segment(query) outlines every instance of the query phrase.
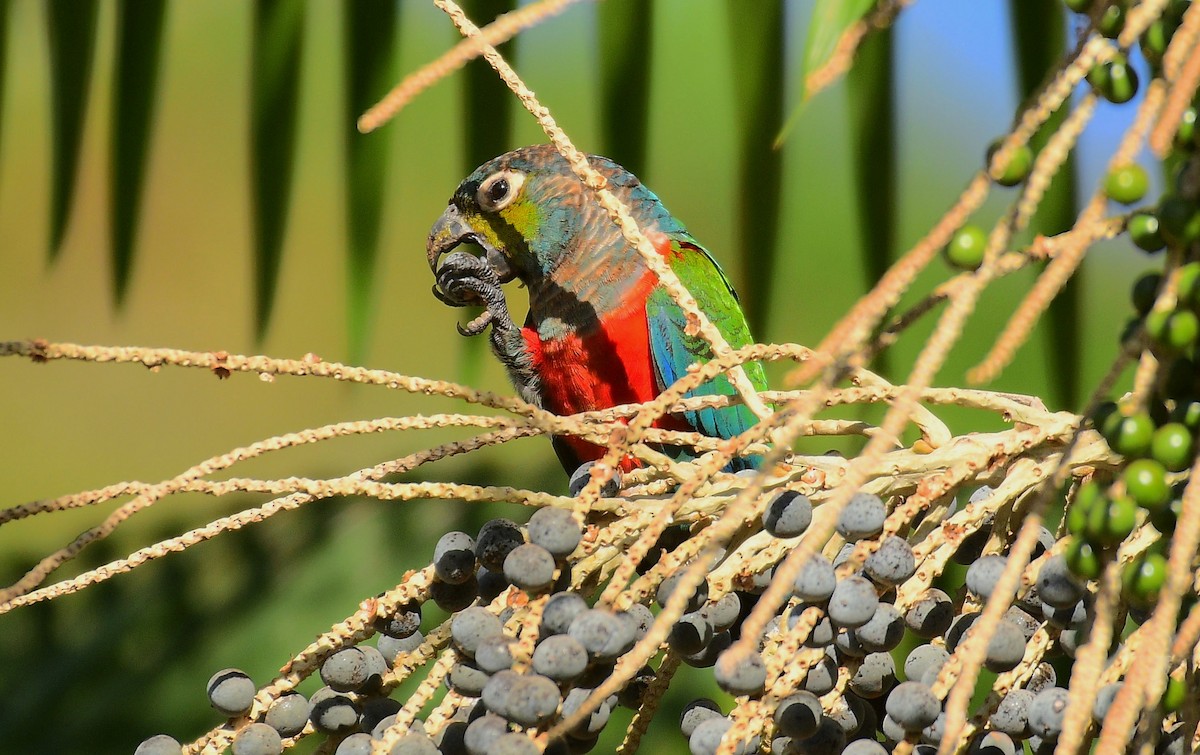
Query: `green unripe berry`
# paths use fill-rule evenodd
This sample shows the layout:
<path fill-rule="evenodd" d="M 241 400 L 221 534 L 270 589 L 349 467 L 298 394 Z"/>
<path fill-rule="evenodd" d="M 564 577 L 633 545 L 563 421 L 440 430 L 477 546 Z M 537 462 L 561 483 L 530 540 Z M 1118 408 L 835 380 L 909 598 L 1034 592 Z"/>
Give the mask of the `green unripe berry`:
<path fill-rule="evenodd" d="M 1118 406 L 1114 404 L 1114 410 L 1105 414 L 1101 423 L 1096 426 L 1098 430 L 1105 438 L 1107 442 L 1110 437 L 1114 438 L 1119 434 L 1121 426 L 1126 417 L 1126 413 L 1120 410 Z"/>
<path fill-rule="evenodd" d="M 1179 711 L 1187 697 L 1187 686 L 1182 678 L 1171 676 L 1168 679 L 1162 695 L 1161 704 L 1164 713 L 1173 713 Z"/>
<path fill-rule="evenodd" d="M 1122 455 L 1132 458 L 1144 456 L 1149 450 L 1156 425 L 1147 413 L 1137 413 L 1129 416 L 1120 415 L 1106 423 L 1103 433 L 1111 448 Z"/>
<path fill-rule="evenodd" d="M 1087 13 L 1091 7 L 1094 0 L 1064 0 L 1064 4 L 1072 11 L 1076 13 L 1083 14 Z"/>
<path fill-rule="evenodd" d="M 1103 566 L 1101 555 L 1085 538 L 1073 537 L 1063 555 L 1065 563 L 1072 573 L 1084 579 L 1094 579 L 1100 576 Z"/>
<path fill-rule="evenodd" d="M 1129 164 L 1115 168 L 1108 174 L 1105 185 L 1105 190 L 1108 197 L 1113 200 L 1125 204 L 1132 204 L 1142 199 L 1148 190 L 1149 178 L 1144 168 L 1136 164 Z"/>
<path fill-rule="evenodd" d="M 1198 111 L 1194 105 L 1185 109 L 1174 138 L 1174 145 L 1178 150 L 1189 151 L 1195 148 L 1197 144 L 1196 140 Z"/>
<path fill-rule="evenodd" d="M 1089 508 L 1096 503 L 1107 500 L 1106 487 L 1096 480 L 1092 479 L 1080 486 L 1076 494 L 1075 501 L 1078 504 L 1082 504 L 1085 508 Z M 1112 405 L 1114 411 L 1118 408 L 1114 402 Z"/>
<path fill-rule="evenodd" d="M 1135 310 L 1143 316 L 1150 312 L 1157 298 L 1162 281 L 1161 274 L 1154 272 L 1148 272 L 1139 277 L 1135 282 L 1131 290 L 1131 300 Z"/>
<path fill-rule="evenodd" d="M 1178 275 L 1177 296 L 1180 303 L 1194 307 L 1200 306 L 1200 262 L 1190 262 L 1180 267 Z"/>
<path fill-rule="evenodd" d="M 1160 18 L 1153 21 L 1142 35 L 1140 40 L 1143 56 L 1156 67 L 1161 64 L 1162 58 L 1178 25 L 1175 21 L 1165 18 Z"/>
<path fill-rule="evenodd" d="M 1154 434 L 1151 446 L 1151 458 L 1159 462 L 1169 471 L 1178 472 L 1188 468 L 1192 465 L 1194 447 L 1192 433 L 1185 425 L 1175 422 L 1171 422 L 1160 427 Z"/>
<path fill-rule="evenodd" d="M 1121 104 L 1129 101 L 1137 94 L 1139 82 L 1136 72 L 1125 60 L 1110 62 L 1108 73 L 1108 82 L 1105 92 L 1105 98 L 1116 104 Z"/>
<path fill-rule="evenodd" d="M 1161 232 L 1169 243 L 1182 246 L 1200 239 L 1200 206 L 1193 202 L 1177 195 L 1171 195 L 1163 199 L 1158 211 Z"/>
<path fill-rule="evenodd" d="M 1118 2 L 1105 7 L 1096 23 L 1096 28 L 1102 36 L 1111 39 L 1117 38 L 1125 26 L 1126 10 L 1123 3 Z"/>
<path fill-rule="evenodd" d="M 1032 166 L 1033 158 L 1032 149 L 1026 144 L 1022 144 L 1014 150 L 1008 162 L 1000 168 L 999 174 L 993 176 L 994 180 L 1002 186 L 1010 187 L 1021 183 L 1028 175 Z M 988 147 L 986 163 L 990 165 L 1003 140 L 999 138 Z"/>
<path fill-rule="evenodd" d="M 1170 316 L 1167 328 L 1167 344 L 1176 350 L 1183 350 L 1193 345 L 1200 334 L 1200 319 L 1195 312 L 1188 310 L 1178 310 Z"/>
<path fill-rule="evenodd" d="M 1147 313 L 1144 318 L 1143 322 L 1146 333 L 1157 343 L 1162 343 L 1166 333 L 1168 320 L 1172 311 L 1164 310 L 1155 310 Z"/>
<path fill-rule="evenodd" d="M 1165 581 L 1167 560 L 1161 553 L 1146 552 L 1141 554 L 1125 567 L 1122 574 L 1122 583 L 1123 593 L 1130 602 L 1141 607 L 1149 607 L 1154 604 Z"/>
<path fill-rule="evenodd" d="M 1162 508 L 1171 500 L 1171 490 L 1165 479 L 1166 471 L 1161 463 L 1153 459 L 1139 459 L 1130 463 L 1123 472 L 1122 479 L 1125 484 L 1127 493 L 1138 505 L 1151 510 Z"/>
<path fill-rule="evenodd" d="M 1138 79 L 1136 73 L 1123 56 L 1118 55 L 1108 62 L 1093 67 L 1086 77 L 1100 96 L 1116 104 L 1121 104 L 1129 101 L 1136 95 L 1138 87 Z"/>
<path fill-rule="evenodd" d="M 1191 398 L 1193 399 L 1178 399 L 1175 407 L 1171 414 L 1172 421 L 1180 424 L 1193 432 L 1200 430 L 1200 399 Z"/>
<path fill-rule="evenodd" d="M 1101 505 L 1107 505 L 1108 499 L 1100 485 L 1092 479 L 1080 487 L 1074 499 L 1066 511 L 1066 528 L 1069 533 L 1075 535 L 1085 535 L 1091 510 Z"/>
<path fill-rule="evenodd" d="M 943 251 L 946 261 L 953 266 L 965 270 L 975 270 L 982 264 L 987 240 L 986 235 L 982 229 L 974 225 L 966 225 L 959 229 L 952 237 Z"/>
<path fill-rule="evenodd" d="M 1087 535 L 1087 524 L 1090 512 L 1087 507 L 1081 506 L 1076 503 L 1067 510 L 1065 516 L 1065 522 L 1066 530 L 1069 534 L 1081 537 Z"/>
<path fill-rule="evenodd" d="M 1127 496 L 1121 496 L 1114 499 L 1106 498 L 1093 504 L 1088 511 L 1085 533 L 1088 541 L 1103 546 L 1112 546 L 1120 543 L 1132 532 L 1136 525 L 1137 515 L 1137 504 Z"/>
<path fill-rule="evenodd" d="M 1200 318 L 1190 310 L 1185 309 L 1166 312 L 1151 312 L 1147 317 L 1145 323 L 1147 332 L 1156 343 L 1172 351 L 1181 351 L 1191 346 L 1200 334 Z"/>
<path fill-rule="evenodd" d="M 1160 231 L 1159 219 L 1153 213 L 1141 212 L 1131 216 L 1127 224 L 1127 230 L 1133 243 L 1139 248 L 1148 252 L 1156 252 L 1162 250 L 1166 243 Z"/>

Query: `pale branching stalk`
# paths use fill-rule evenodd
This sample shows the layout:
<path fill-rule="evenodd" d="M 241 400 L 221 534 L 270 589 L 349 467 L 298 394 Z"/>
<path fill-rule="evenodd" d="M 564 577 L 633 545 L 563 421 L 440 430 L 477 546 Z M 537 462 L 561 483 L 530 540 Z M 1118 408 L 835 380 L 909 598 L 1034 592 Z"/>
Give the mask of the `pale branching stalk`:
<path fill-rule="evenodd" d="M 1170 646 L 1183 594 L 1193 585 L 1192 563 L 1200 544 L 1200 457 L 1190 470 L 1190 481 L 1184 492 L 1177 527 L 1171 538 L 1166 580 L 1149 621 L 1143 625 L 1148 636 L 1137 647 L 1135 661 L 1113 703 L 1102 727 L 1096 751 L 1097 755 L 1116 755 L 1123 752 L 1140 714 L 1147 709 L 1152 711 L 1164 689 L 1168 668 L 1169 654 L 1163 651 Z"/>
<path fill-rule="evenodd" d="M 427 64 L 408 76 L 388 93 L 383 99 L 359 118 L 357 125 L 360 132 L 368 133 L 383 125 L 405 107 L 418 95 L 434 84 L 458 70 L 483 53 L 483 41 L 492 46 L 497 46 L 511 39 L 521 32 L 563 11 L 581 0 L 541 0 L 502 15 L 480 30 L 480 37 L 463 39 L 457 45 L 437 59 Z"/>
<path fill-rule="evenodd" d="M 1150 351 L 1144 327 L 1134 328 L 1081 415 L 1050 411 L 1035 397 L 933 385 L 989 284 L 1038 262 L 1049 262 L 970 379 L 989 381 L 1005 367 L 1095 243 L 1121 233 L 1129 217 L 1105 215 L 1104 191 L 1094 192 L 1071 230 L 1013 250 L 1013 236 L 1026 228 L 1095 112 L 1098 96 L 1086 91 L 1037 155 L 1023 187 L 989 232 L 981 268 L 951 277 L 879 329 L 937 253 L 987 200 L 993 179 L 1071 97 L 1090 69 L 1127 50 L 1164 11 L 1168 0 L 1134 3 L 1116 43 L 1098 36 L 1092 23 L 1016 116 L 1009 133 L 941 219 L 852 308 L 814 351 L 790 342 L 732 349 L 617 198 L 495 47 L 578 0 L 539 0 L 478 29 L 452 0 L 433 0 L 465 37 L 456 47 L 407 78 L 358 122 L 364 132 L 383 123 L 422 91 L 479 55 L 488 61 L 686 314 L 688 334 L 705 338 L 713 353 L 652 401 L 559 417 L 526 402 L 447 382 L 322 361 L 313 355 L 297 360 L 207 352 L 16 341 L 0 342 L 0 356 L 205 369 L 220 378 L 252 372 L 268 383 L 283 376 L 318 377 L 465 402 L 470 411 L 348 421 L 276 436 L 207 459 L 159 482 L 129 481 L 0 510 L 0 525 L 128 498 L 115 511 L 0 593 L 0 613 L 67 595 L 215 537 L 318 500 L 349 495 L 391 502 L 425 499 L 570 508 L 585 535 L 569 559 L 571 587 L 603 609 L 619 610 L 650 602 L 664 578 L 680 581 L 642 639 L 625 652 L 576 712 L 524 730 L 540 749 L 574 727 L 658 658 L 657 667 L 618 751 L 637 752 L 682 660 L 665 642 L 696 587 L 706 585 L 711 601 L 755 585 L 755 576 L 773 573 L 728 652 L 730 659 L 761 651 L 767 674 L 764 694 L 737 698 L 720 754 L 759 736 L 769 748 L 778 704 L 801 686 L 825 650 L 803 646 L 825 609 L 799 604 L 792 594 L 795 577 L 814 553 L 835 554 L 844 542 L 834 527 L 855 492 L 876 493 L 888 503 L 881 535 L 859 541 L 836 571 L 840 578 L 857 571 L 890 535 L 909 539 L 917 568 L 889 599 L 902 614 L 925 596 L 967 539 L 992 523 L 985 553 L 1007 553 L 1006 563 L 987 600 L 965 599 L 981 616 L 937 676 L 932 691 L 945 701 L 945 734 L 938 753 L 963 752 L 1008 692 L 1026 683 L 1057 642 L 1058 631 L 1044 623 L 1034 631 L 1017 666 L 999 675 L 982 706 L 968 710 L 991 637 L 1010 604 L 1026 595 L 1049 557 L 1064 553 L 1066 540 L 1032 559 L 1046 510 L 1063 489 L 1118 473 L 1125 462 L 1087 422 L 1133 360 L 1138 360 L 1129 406 L 1146 409 L 1162 383 L 1164 356 Z M 1168 576 L 1148 621 L 1131 633 L 1111 659 L 1106 654 L 1123 618 L 1119 575 L 1160 538 L 1145 518 L 1107 557 L 1088 641 L 1078 648 L 1058 754 L 1085 750 L 1093 737 L 1092 703 L 1102 684 L 1126 680 L 1099 731 L 1098 755 L 1150 748 L 1161 723 L 1150 718 L 1170 674 L 1184 674 L 1200 660 L 1200 607 L 1179 618 L 1184 595 L 1197 586 L 1192 563 L 1200 542 L 1200 462 L 1169 480 L 1189 479 L 1168 554 Z M 574 436 L 607 448 L 579 496 L 498 485 L 384 479 L 436 461 L 538 435 Z M 213 729 L 186 745 L 186 754 L 223 752 L 244 725 L 262 720 L 270 705 L 314 673 L 331 654 L 371 638 L 378 622 L 406 604 L 430 601 L 436 572 L 429 565 L 360 607 L 296 655 L 259 691 L 247 715 Z M 148 506 L 189 493 L 228 498 L 254 493 L 269 500 L 45 587 L 48 575 Z M 348 436 L 387 432 L 406 438 L 444 427 L 476 433 L 344 475 L 266 479 L 228 472 L 240 463 L 274 452 Z M 1164 55 L 1162 67 L 1109 163 L 1110 169 L 1131 163 L 1146 140 L 1164 155 L 1200 82 L 1200 4 L 1191 5 Z M 464 652 L 451 644 L 449 619 L 432 629 L 417 648 L 395 660 L 381 681 L 385 694 L 411 679 L 417 686 L 372 750 L 384 754 L 417 720 L 433 735 L 467 712 L 471 699 L 439 689 Z M 506 620 L 516 671 L 529 671 L 547 597 L 508 587 L 485 608 Z M 738 437 L 724 439 L 652 426 L 664 414 L 741 403 L 760 421 Z M 830 59 L 807 77 L 811 94 L 842 76 L 867 32 L 890 24 L 908 0 L 887 0 L 843 32 Z M 893 384 L 863 367 L 944 301 L 936 325 L 903 383 Z M 774 537 L 760 525 L 767 504 L 783 489 L 804 493 L 815 506 L 810 527 L 794 537 Z M 801 389 L 757 392 L 748 382 L 743 363 L 795 361 L 788 383 Z M 949 405 L 997 415 L 1010 425 L 1004 430 L 956 434 L 940 414 Z M 794 453 L 796 439 L 814 436 L 861 437 L 863 448 L 850 458 Z M 1160 315 L 1177 306 L 1184 252 L 1173 247 L 1153 312 Z M 834 689 L 820 699 L 826 715 L 839 712 L 859 659 L 842 659 Z M 886 407 L 879 423 L 819 416 L 828 408 L 875 405 Z M 687 537 L 650 567 L 646 562 L 672 525 L 686 525 Z M 627 457 L 640 463 L 613 498 L 600 491 Z M 737 395 L 690 397 L 686 395 L 724 373 Z M 730 460 L 749 453 L 765 460 L 756 475 L 726 473 Z M 1200 726 L 1200 706 L 1192 702 L 1176 715 L 1190 734 Z M 954 497 L 982 483 L 993 489 L 952 511 Z M 690 446 L 696 457 L 670 458 L 664 446 Z M 901 438 L 912 427 L 922 436 L 911 448 Z M 314 733 L 311 724 L 285 748 Z M 898 743 L 896 753 L 911 752 L 911 740 Z M 784 611 L 777 631 L 765 630 Z"/>
<path fill-rule="evenodd" d="M 1093 194 L 1075 225 L 1079 235 L 1054 258 L 1016 310 L 992 348 L 979 365 L 968 372 L 968 381 L 975 383 L 984 383 L 992 381 L 1012 359 L 1016 351 L 1028 338 L 1038 320 L 1077 269 L 1087 252 L 1104 231 L 1103 212 L 1108 199 L 1102 185 Z M 1145 138 L 1153 117 L 1158 111 L 1163 101 L 1164 91 L 1160 82 L 1152 82 L 1133 125 L 1126 133 L 1109 163 L 1110 168 L 1119 167 L 1131 162 Z"/>

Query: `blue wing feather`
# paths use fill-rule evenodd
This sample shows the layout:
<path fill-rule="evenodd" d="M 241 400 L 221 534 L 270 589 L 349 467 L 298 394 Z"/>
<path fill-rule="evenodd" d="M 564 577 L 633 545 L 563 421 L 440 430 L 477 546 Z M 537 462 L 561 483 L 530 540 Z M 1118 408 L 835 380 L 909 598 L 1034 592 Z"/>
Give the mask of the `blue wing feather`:
<path fill-rule="evenodd" d="M 672 236 L 672 268 L 734 349 L 752 343 L 747 324 L 738 304 L 736 295 L 720 267 L 708 252 L 687 235 Z M 682 311 L 666 291 L 660 288 L 653 291 L 647 299 L 647 315 L 651 350 L 659 390 L 664 389 L 678 380 L 692 363 L 706 361 L 712 357 L 711 349 L 701 336 L 688 336 L 685 330 L 686 319 Z M 683 418 L 694 430 L 713 437 L 728 438 L 741 434 L 757 422 L 755 415 L 741 403 L 726 407 L 710 407 L 683 412 Z M 725 376 L 721 375 L 689 392 L 685 396 L 733 395 L 736 391 Z M 767 387 L 761 364 L 750 363 L 744 366 L 752 383 L 760 391 Z M 729 467 L 734 470 L 758 466 L 758 457 L 735 460 Z"/>

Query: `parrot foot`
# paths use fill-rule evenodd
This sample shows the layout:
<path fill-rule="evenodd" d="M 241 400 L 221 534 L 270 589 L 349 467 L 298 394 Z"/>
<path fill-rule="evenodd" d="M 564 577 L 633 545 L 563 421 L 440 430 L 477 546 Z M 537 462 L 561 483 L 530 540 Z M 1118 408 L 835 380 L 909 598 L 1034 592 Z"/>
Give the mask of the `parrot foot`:
<path fill-rule="evenodd" d="M 485 311 L 465 325 L 458 325 L 459 333 L 465 336 L 480 335 L 490 324 L 505 328 L 513 327 L 497 272 L 486 260 L 462 251 L 448 255 L 436 274 L 436 285 L 433 290 L 436 297 L 445 304 L 458 307 L 481 305 L 485 307 Z"/>
<path fill-rule="evenodd" d="M 482 305 L 487 303 L 489 289 L 499 289 L 498 277 L 485 260 L 468 253 L 459 251 L 448 255 L 437 271 L 434 292 L 438 299 L 452 306 Z"/>

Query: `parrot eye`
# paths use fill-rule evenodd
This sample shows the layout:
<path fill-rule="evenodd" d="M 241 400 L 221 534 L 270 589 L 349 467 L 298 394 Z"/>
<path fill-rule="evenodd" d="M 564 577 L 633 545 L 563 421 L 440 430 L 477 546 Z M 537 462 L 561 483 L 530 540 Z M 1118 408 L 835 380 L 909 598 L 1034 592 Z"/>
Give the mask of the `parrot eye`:
<path fill-rule="evenodd" d="M 487 193 L 487 197 L 490 203 L 497 203 L 507 196 L 509 189 L 508 181 L 503 178 L 500 178 L 492 183 L 489 188 Z"/>
<path fill-rule="evenodd" d="M 488 211 L 497 211 L 509 205 L 516 197 L 524 181 L 524 174 L 507 170 L 498 172 L 490 176 L 481 183 L 477 192 L 477 200 L 481 208 Z"/>

